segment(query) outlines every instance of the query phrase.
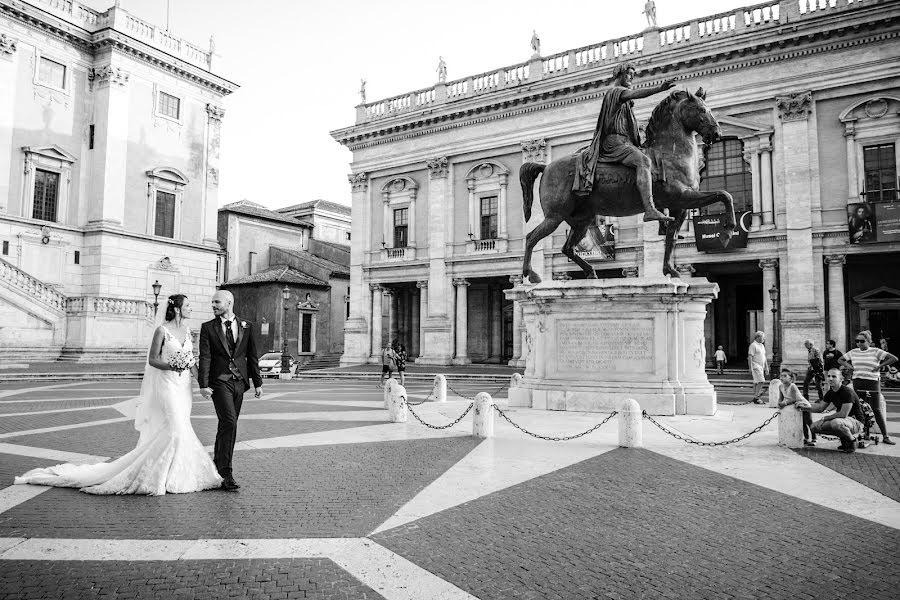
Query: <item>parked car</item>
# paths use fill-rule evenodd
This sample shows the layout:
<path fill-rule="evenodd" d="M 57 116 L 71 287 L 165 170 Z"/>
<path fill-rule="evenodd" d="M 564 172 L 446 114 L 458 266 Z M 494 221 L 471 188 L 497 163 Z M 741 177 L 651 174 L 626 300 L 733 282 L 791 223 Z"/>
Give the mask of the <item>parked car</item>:
<path fill-rule="evenodd" d="M 258 362 L 261 376 L 266 377 L 273 377 L 278 376 L 281 372 L 281 352 L 270 352 L 261 356 Z M 289 362 L 292 372 L 296 362 L 292 356 L 289 356 Z"/>

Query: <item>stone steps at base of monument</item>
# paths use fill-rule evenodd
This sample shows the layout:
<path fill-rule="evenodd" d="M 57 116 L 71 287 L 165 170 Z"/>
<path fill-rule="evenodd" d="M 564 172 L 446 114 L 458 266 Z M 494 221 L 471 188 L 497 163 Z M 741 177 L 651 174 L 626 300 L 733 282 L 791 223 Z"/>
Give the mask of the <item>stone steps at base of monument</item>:
<path fill-rule="evenodd" d="M 118 362 L 139 361 L 146 358 L 147 349 L 123 348 L 100 348 L 94 349 L 72 348 L 63 348 L 58 356 L 57 360 L 67 362 L 92 363 L 102 364 L 103 362 L 114 361 Z"/>
<path fill-rule="evenodd" d="M 0 383 L 17 382 L 58 381 L 89 381 L 112 380 L 140 380 L 143 376 L 143 372 L 103 372 L 85 373 L 81 372 L 59 373 L 20 373 L 5 374 L 0 370 Z"/>
<path fill-rule="evenodd" d="M 312 359 L 298 367 L 296 370 L 302 372 L 340 367 L 341 354 L 318 354 L 312 358 Z"/>
<path fill-rule="evenodd" d="M 509 382 L 511 376 L 488 374 L 453 374 L 449 375 L 435 372 L 431 373 L 411 373 L 407 372 L 405 376 L 406 380 L 415 382 L 426 381 L 431 382 L 437 374 L 443 374 L 451 383 L 462 381 L 476 381 L 480 383 L 488 383 L 500 385 Z M 375 371 L 343 372 L 311 371 L 313 372 L 302 371 L 293 378 L 306 380 L 315 379 L 369 379 L 376 380 L 380 379 L 381 373 Z"/>
<path fill-rule="evenodd" d="M 55 361 L 60 355 L 61 347 L 30 347 L 22 346 L 20 347 L 6 347 L 0 348 L 0 362 L 5 364 L 10 363 L 22 363 Z"/>

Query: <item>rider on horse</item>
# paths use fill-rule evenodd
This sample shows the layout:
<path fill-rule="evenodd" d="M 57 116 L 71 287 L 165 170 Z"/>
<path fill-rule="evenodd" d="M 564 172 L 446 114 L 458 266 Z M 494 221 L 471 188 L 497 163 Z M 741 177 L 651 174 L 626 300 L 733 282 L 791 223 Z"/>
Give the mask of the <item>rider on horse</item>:
<path fill-rule="evenodd" d="M 627 62 L 615 66 L 611 86 L 604 96 L 596 128 L 590 146 L 579 154 L 576 163 L 576 170 L 572 192 L 579 196 L 589 196 L 592 192 L 597 163 L 618 163 L 636 169 L 636 184 L 645 210 L 643 221 L 673 221 L 672 217 L 665 215 L 655 207 L 652 194 L 651 171 L 650 159 L 640 150 L 640 136 L 633 110 L 633 100 L 652 96 L 674 87 L 674 79 L 669 79 L 657 86 L 641 90 L 632 90 L 631 85 L 636 70 Z"/>

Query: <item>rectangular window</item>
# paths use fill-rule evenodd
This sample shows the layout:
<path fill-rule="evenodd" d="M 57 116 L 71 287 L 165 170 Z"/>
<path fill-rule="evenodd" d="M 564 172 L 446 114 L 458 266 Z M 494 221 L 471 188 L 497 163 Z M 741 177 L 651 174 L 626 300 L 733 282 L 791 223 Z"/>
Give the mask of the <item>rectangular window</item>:
<path fill-rule="evenodd" d="M 165 237 L 174 238 L 175 199 L 175 194 L 162 191 L 157 191 L 156 196 L 155 229 L 155 235 Z"/>
<path fill-rule="evenodd" d="M 864 147 L 865 197 L 866 202 L 894 202 L 897 198 L 897 175 L 895 157 L 895 147 L 893 143 Z"/>
<path fill-rule="evenodd" d="M 59 173 L 36 169 L 34 191 L 34 201 L 32 218 L 47 221 L 51 221 L 55 222 L 57 219 L 57 209 L 60 175 Z"/>
<path fill-rule="evenodd" d="M 403 208 L 394 210 L 394 243 L 393 247 L 398 248 L 402 248 L 407 246 L 408 238 L 408 208 Z"/>
<path fill-rule="evenodd" d="M 158 112 L 163 115 L 170 117 L 177 120 L 180 119 L 180 98 L 171 95 L 160 91 L 158 94 Z"/>
<path fill-rule="evenodd" d="M 346 232 L 346 240 L 349 241 L 351 240 L 351 232 Z"/>
<path fill-rule="evenodd" d="M 498 199 L 496 196 L 480 198 L 480 239 L 496 239 L 498 226 Z"/>
<path fill-rule="evenodd" d="M 80 263 L 80 251 L 76 251 L 78 250 L 74 251 L 74 264 L 79 265 Z"/>
<path fill-rule="evenodd" d="M 2 254 L 4 255 L 8 255 L 9 253 L 9 241 L 3 241 L 2 244 Z"/>
<path fill-rule="evenodd" d="M 89 149 L 94 149 L 95 126 L 96 125 L 93 124 L 89 125 Z"/>
<path fill-rule="evenodd" d="M 38 81 L 52 87 L 61 89 L 65 89 L 66 70 L 66 66 L 41 56 L 38 73 Z"/>

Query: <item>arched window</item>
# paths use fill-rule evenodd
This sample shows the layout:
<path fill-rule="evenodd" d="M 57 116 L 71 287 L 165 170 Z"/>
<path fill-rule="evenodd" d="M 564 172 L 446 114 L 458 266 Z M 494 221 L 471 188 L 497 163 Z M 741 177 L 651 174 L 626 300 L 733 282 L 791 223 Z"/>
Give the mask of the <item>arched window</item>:
<path fill-rule="evenodd" d="M 743 157 L 743 144 L 738 138 L 726 138 L 715 143 L 708 148 L 705 155 L 705 166 L 701 173 L 700 191 L 705 191 L 725 189 L 733 196 L 735 212 L 739 213 L 752 210 L 752 183 L 750 167 Z M 721 211 L 721 205 L 717 204 L 701 209 L 701 214 L 707 214 Z"/>

